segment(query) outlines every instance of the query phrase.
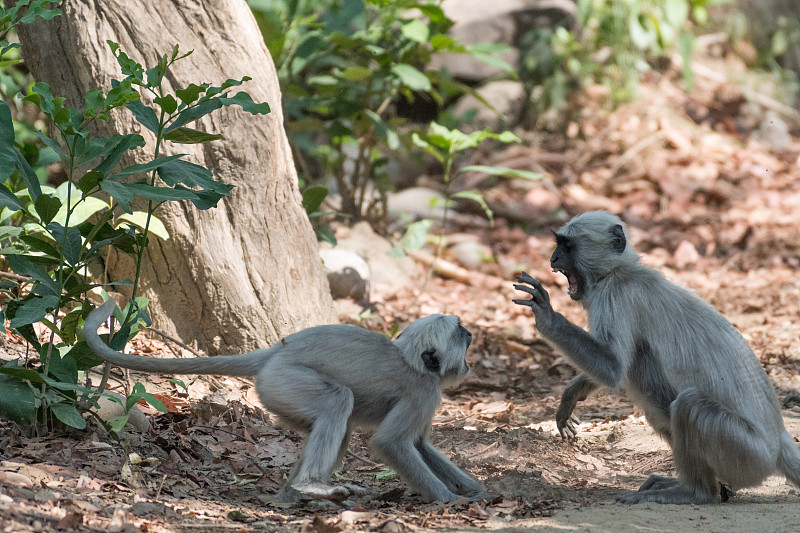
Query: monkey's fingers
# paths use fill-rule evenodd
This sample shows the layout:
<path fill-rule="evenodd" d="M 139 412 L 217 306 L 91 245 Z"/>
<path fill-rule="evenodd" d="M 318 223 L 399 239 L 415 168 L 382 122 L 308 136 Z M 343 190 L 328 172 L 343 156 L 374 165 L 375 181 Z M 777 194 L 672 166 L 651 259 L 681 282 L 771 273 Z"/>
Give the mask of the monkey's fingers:
<path fill-rule="evenodd" d="M 529 285 L 533 285 L 545 302 L 549 304 L 550 299 L 549 298 L 549 293 L 547 292 L 539 281 L 533 278 L 530 278 Z"/>
<path fill-rule="evenodd" d="M 487 491 L 483 491 L 479 493 L 474 495 L 464 497 L 468 502 L 472 502 L 485 500 L 486 501 L 491 500 L 491 494 Z"/>
<path fill-rule="evenodd" d="M 517 276 L 516 280 L 520 283 L 527 283 L 531 284 L 536 281 L 535 278 L 534 278 L 527 273 L 523 271 L 521 274 Z"/>
<path fill-rule="evenodd" d="M 578 429 L 577 427 L 580 423 L 580 419 L 576 415 L 572 414 L 563 424 L 557 423 L 558 430 L 562 438 L 567 439 L 572 439 L 577 438 L 578 433 Z"/>
<path fill-rule="evenodd" d="M 534 311 L 538 311 L 540 308 L 539 304 L 533 299 L 515 299 L 511 301 L 518 305 L 526 306 L 531 307 Z"/>
<path fill-rule="evenodd" d="M 530 287 L 526 285 L 514 284 L 513 287 L 517 290 L 524 292 L 532 296 L 532 299 L 535 300 L 538 305 L 543 305 L 546 301 L 542 296 L 540 292 L 535 288 Z"/>

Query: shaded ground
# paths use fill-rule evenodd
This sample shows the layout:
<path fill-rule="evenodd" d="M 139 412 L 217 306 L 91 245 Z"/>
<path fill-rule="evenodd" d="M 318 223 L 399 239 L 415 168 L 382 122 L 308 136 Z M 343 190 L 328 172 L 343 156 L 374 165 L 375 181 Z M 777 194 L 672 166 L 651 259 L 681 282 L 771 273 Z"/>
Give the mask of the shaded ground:
<path fill-rule="evenodd" d="M 511 303 L 513 271 L 523 267 L 550 287 L 555 308 L 579 323 L 586 323 L 581 309 L 556 287 L 565 283 L 546 266 L 552 246 L 545 226 L 557 226 L 570 213 L 600 206 L 622 212 L 634 229 L 634 240 L 646 261 L 709 301 L 743 332 L 776 386 L 790 433 L 800 437 L 800 321 L 800 183 L 800 142 L 793 136 L 788 148 L 776 150 L 754 143 L 754 130 L 737 123 L 746 100 L 734 87 L 701 79 L 691 96 L 676 88 L 668 73 L 645 84 L 643 103 L 631 104 L 611 114 L 598 112 L 583 118 L 572 141 L 559 147 L 537 138 L 488 158 L 490 163 L 550 171 L 554 177 L 546 183 L 511 182 L 495 188 L 473 176 L 472 186 L 485 186 L 488 200 L 504 207 L 507 218 L 491 228 L 479 223 L 457 230 L 479 235 L 495 256 L 472 277 L 460 280 L 432 278 L 423 290 L 376 288 L 377 315 L 366 326 L 384 331 L 435 311 L 459 314 L 476 336 L 469 357 L 474 371 L 460 387 L 448 393 L 435 421 L 433 443 L 489 486 L 492 501 L 449 505 L 421 503 L 371 458 L 363 435 L 355 437 L 339 480 L 367 486 L 371 494 L 347 510 L 331 505 L 282 506 L 273 496 L 296 456 L 299 437 L 276 427 L 268 414 L 258 410 L 248 381 L 219 378 L 199 379 L 190 384 L 188 396 L 165 378 L 151 377 L 148 389 L 171 401 L 173 413 L 151 417 L 152 431 L 130 434 L 123 443 L 115 443 L 96 426 L 81 433 L 40 437 L 24 436 L 14 425 L 0 424 L 0 531 L 48 530 L 109 531 L 377 531 L 386 532 L 438 530 L 691 531 L 797 531 L 800 527 L 800 493 L 776 477 L 756 489 L 742 491 L 728 503 L 711 506 L 618 505 L 613 500 L 625 490 L 635 489 L 652 471 L 670 472 L 673 466 L 668 449 L 649 429 L 640 414 L 625 398 L 603 392 L 579 406 L 580 439 L 569 442 L 555 436 L 553 417 L 560 393 L 575 371 L 536 334 L 530 314 Z M 166 350 L 160 340 L 137 341 L 133 350 L 144 354 Z M 20 354 L 19 340 L 9 336 L 5 341 L 6 356 Z M 342 305 L 343 320 L 353 321 L 352 306 Z M 567 209 L 546 209 L 552 202 Z"/>

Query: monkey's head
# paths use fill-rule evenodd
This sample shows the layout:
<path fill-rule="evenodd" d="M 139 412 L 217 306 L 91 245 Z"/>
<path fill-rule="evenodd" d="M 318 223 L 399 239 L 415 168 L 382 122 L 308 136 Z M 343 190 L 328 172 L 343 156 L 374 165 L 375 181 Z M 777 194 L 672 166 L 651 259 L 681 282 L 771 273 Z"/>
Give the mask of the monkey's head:
<path fill-rule="evenodd" d="M 573 300 L 580 301 L 592 286 L 622 264 L 638 262 L 638 256 L 629 243 L 629 234 L 625 225 L 619 218 L 604 211 L 594 211 L 581 214 L 573 218 L 555 234 L 556 248 L 551 257 L 551 266 L 555 272 L 559 272 L 565 275 L 569 283 L 568 293 Z"/>
<path fill-rule="evenodd" d="M 473 335 L 462 325 L 458 317 L 450 315 L 431 315 L 415 321 L 396 338 L 394 343 L 401 351 L 404 358 L 413 369 L 422 374 L 432 374 L 438 376 L 442 387 L 458 385 L 470 370 L 465 357 Z"/>

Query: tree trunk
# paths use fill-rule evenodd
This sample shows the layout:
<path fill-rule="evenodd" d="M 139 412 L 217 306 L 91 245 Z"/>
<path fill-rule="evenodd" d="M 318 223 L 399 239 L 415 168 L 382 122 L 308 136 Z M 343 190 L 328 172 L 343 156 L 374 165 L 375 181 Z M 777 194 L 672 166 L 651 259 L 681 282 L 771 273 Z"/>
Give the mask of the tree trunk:
<path fill-rule="evenodd" d="M 84 92 L 95 87 L 109 91 L 112 78 L 123 78 L 106 40 L 116 41 L 124 52 L 147 68 L 179 43 L 182 52 L 195 51 L 172 66 L 164 86 L 173 90 L 194 82 L 218 85 L 229 78 L 253 77 L 242 87 L 257 101 L 270 103 L 271 113 L 252 117 L 236 107 L 226 107 L 200 120 L 192 127 L 225 136 L 224 140 L 198 145 L 167 145 L 163 154 L 188 153 L 187 159 L 206 166 L 220 180 L 235 185 L 231 196 L 209 211 L 198 211 L 189 201 L 164 204 L 156 213 L 171 234 L 167 242 L 152 236 L 145 258 L 140 293 L 149 298 L 154 326 L 212 353 L 244 351 L 274 343 L 283 336 L 312 325 L 334 322 L 336 318 L 313 232 L 301 204 L 296 173 L 284 128 L 276 70 L 252 15 L 244 0 L 150 0 L 142 2 L 120 2 L 113 0 L 71 0 L 60 5 L 64 15 L 19 28 L 23 54 L 35 79 L 52 85 L 54 95 L 67 97 L 67 105 L 82 106 Z M 109 123 L 98 122 L 99 134 L 138 132 L 146 138 L 151 155 L 154 138 L 125 109 L 115 111 Z M 135 266 L 132 257 L 118 252 L 108 254 L 107 267 L 111 280 L 132 278 Z"/>

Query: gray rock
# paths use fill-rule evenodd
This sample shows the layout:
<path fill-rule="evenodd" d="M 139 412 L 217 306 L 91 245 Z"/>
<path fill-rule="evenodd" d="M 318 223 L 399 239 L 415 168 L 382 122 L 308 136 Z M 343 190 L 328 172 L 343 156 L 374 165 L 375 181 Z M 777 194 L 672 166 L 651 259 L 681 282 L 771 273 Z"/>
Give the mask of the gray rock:
<path fill-rule="evenodd" d="M 458 243 L 449 248 L 450 254 L 462 265 L 473 270 L 477 270 L 483 263 L 492 258 L 492 253 L 489 247 L 476 241 L 470 240 Z"/>
<path fill-rule="evenodd" d="M 473 130 L 479 130 L 487 127 L 494 128 L 500 123 L 516 123 L 523 106 L 525 93 L 523 84 L 517 81 L 501 80 L 502 81 L 490 82 L 475 91 L 493 106 L 494 110 L 488 108 L 474 96 L 468 95 L 461 97 L 453 109 L 453 113 L 457 116 L 474 109 L 476 113 L 474 117 L 466 127 Z"/>
<path fill-rule="evenodd" d="M 754 134 L 754 139 L 763 144 L 769 149 L 781 151 L 789 149 L 791 145 L 792 139 L 787 123 L 775 112 L 768 111 L 765 115 L 758 129 Z"/>
<path fill-rule="evenodd" d="M 337 231 L 337 244 L 336 249 L 352 251 L 364 258 L 369 266 L 373 289 L 379 285 L 390 285 L 394 287 L 406 287 L 412 285 L 419 274 L 418 265 L 409 257 L 393 257 L 387 254 L 394 248 L 394 244 L 388 240 L 376 234 L 367 222 L 359 222 L 351 228 L 345 228 Z M 322 244 L 323 249 L 328 245 Z"/>
<path fill-rule="evenodd" d="M 119 403 L 106 396 L 100 396 L 97 400 L 100 409 L 93 407 L 90 409 L 95 412 L 101 419 L 107 421 L 113 417 L 125 415 L 125 397 L 115 392 L 105 391 L 106 393 L 119 398 L 122 403 Z M 151 424 L 147 418 L 135 404 L 128 413 L 129 416 L 126 428 L 134 430 L 140 433 L 148 432 L 151 428 Z"/>
<path fill-rule="evenodd" d="M 412 187 L 398 192 L 388 194 L 387 208 L 390 216 L 397 216 L 408 215 L 411 219 L 424 218 L 441 219 L 444 213 L 445 197 L 440 192 L 422 187 Z"/>
<path fill-rule="evenodd" d="M 448 33 L 465 44 L 488 43 L 509 45 L 509 49 L 497 56 L 516 68 L 520 53 L 516 48 L 518 39 L 533 27 L 550 27 L 568 17 L 573 17 L 577 10 L 575 2 L 568 0 L 497 0 L 490 2 L 483 0 L 445 0 L 442 5 L 445 12 L 455 23 Z M 500 68 L 490 65 L 464 54 L 436 54 L 432 62 L 432 68 L 444 67 L 455 77 L 466 81 L 479 82 L 491 77 L 505 74 Z"/>
<path fill-rule="evenodd" d="M 320 253 L 330 286 L 331 294 L 335 299 L 348 298 L 358 301 L 369 301 L 371 296 L 371 279 L 369 263 L 358 253 L 348 250 L 336 248 L 334 249 L 321 249 Z"/>

